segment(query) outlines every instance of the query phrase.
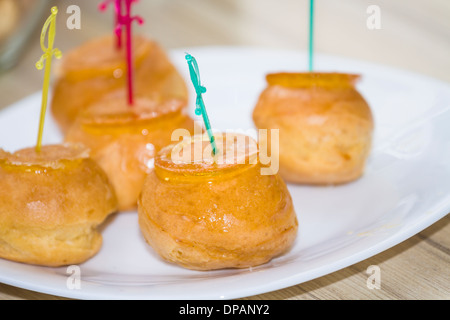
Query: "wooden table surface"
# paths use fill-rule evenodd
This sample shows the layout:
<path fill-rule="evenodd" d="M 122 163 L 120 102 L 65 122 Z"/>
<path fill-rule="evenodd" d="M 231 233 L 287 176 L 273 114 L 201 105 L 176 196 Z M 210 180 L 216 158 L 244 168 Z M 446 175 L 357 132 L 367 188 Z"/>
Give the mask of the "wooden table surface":
<path fill-rule="evenodd" d="M 450 2 L 446 0 L 376 0 L 318 0 L 316 6 L 316 48 L 317 52 L 369 61 L 421 73 L 450 83 Z M 307 45 L 307 30 L 308 0 L 141 0 L 136 11 L 145 18 L 146 24 L 138 31 L 153 38 L 167 49 L 184 47 L 216 45 L 251 46 L 305 50 Z M 314 280 L 281 290 L 245 299 L 450 299 L 450 221 L 448 215 L 420 233 L 390 249 L 352 266 Z M 0 75 L 0 109 L 41 89 L 42 74 L 34 71 L 34 64 L 41 54 L 38 40 L 40 30 L 36 30 L 36 34 L 30 42 L 16 67 Z M 81 9 L 81 30 L 67 30 L 65 18 L 59 19 L 58 34 L 58 46 L 63 52 L 93 37 L 102 35 L 111 31 L 112 19 L 110 14 L 99 15 L 95 8 L 99 1 L 71 0 L 57 0 L 63 18 L 68 5 L 77 4 Z M 0 284 L 0 299 L 65 299 Z M 369 15 L 366 8 L 375 3 L 381 8 L 381 29 L 369 30 L 366 23 Z M 381 271 L 381 288 L 370 290 L 366 285 L 368 275 L 365 270 L 371 265 L 377 265 Z"/>

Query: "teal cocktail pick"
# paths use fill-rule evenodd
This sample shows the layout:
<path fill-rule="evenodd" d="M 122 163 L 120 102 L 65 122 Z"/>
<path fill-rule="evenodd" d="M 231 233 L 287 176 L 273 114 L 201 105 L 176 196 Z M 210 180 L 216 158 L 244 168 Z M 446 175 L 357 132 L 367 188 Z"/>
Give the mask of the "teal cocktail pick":
<path fill-rule="evenodd" d="M 309 71 L 313 73 L 314 65 L 314 0 L 310 0 L 309 24 Z"/>
<path fill-rule="evenodd" d="M 191 79 L 195 89 L 197 95 L 196 100 L 196 107 L 195 114 L 203 117 L 204 124 L 208 134 L 214 155 L 216 155 L 218 151 L 214 136 L 212 130 L 210 122 L 203 99 L 202 94 L 206 92 L 206 88 L 201 85 L 200 76 L 198 65 L 196 60 L 191 54 L 186 54 L 185 58 L 188 63 L 190 74 Z"/>

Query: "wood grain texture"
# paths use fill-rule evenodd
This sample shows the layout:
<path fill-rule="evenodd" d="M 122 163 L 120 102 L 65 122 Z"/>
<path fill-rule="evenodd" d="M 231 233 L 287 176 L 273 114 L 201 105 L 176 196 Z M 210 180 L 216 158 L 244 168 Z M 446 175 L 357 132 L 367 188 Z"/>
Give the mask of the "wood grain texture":
<path fill-rule="evenodd" d="M 368 6 L 375 2 L 370 0 L 317 0 L 316 52 L 353 58 L 410 70 L 450 82 L 450 2 L 446 0 L 379 0 L 375 3 L 381 7 L 382 26 L 381 30 L 368 30 L 366 23 Z M 137 11 L 146 19 L 145 26 L 136 28 L 141 32 L 155 39 L 168 49 L 196 46 L 225 45 L 240 46 L 255 46 L 302 50 L 307 48 L 307 1 L 289 0 L 143 0 L 138 5 Z M 310 299 L 450 299 L 450 218 L 447 216 L 415 236 L 388 250 L 352 266 L 314 280 L 281 290 L 247 298 L 244 300 L 275 299 L 297 300 Z M 42 82 L 42 74 L 34 69 L 34 64 L 41 54 L 39 43 L 39 29 L 25 51 L 19 64 L 14 68 L 0 75 L 0 109 L 39 90 Z M 111 32 L 112 14 L 97 14 L 96 7 L 99 1 L 71 0 L 57 0 L 63 18 L 67 5 L 78 4 L 82 12 L 82 30 L 69 31 L 65 26 L 65 19 L 59 19 L 57 33 L 58 47 L 64 52 L 91 38 Z M 0 300 L 54 300 L 65 299 L 0 284 Z M 366 270 L 371 265 L 378 265 L 381 271 L 381 288 L 369 290 L 366 285 L 367 277 Z"/>

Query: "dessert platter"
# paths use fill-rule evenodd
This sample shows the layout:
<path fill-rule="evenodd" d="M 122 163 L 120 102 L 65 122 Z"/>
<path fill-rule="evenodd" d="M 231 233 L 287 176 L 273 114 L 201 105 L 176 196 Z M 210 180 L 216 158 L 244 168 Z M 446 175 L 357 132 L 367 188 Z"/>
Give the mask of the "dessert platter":
<path fill-rule="evenodd" d="M 116 35 L 100 37 L 64 53 L 54 46 L 57 8 L 53 7 L 40 36 L 43 53 L 35 68 L 45 69 L 43 90 L 0 112 L 0 282 L 57 296 L 81 299 L 235 299 L 296 285 L 357 263 L 393 246 L 423 230 L 450 212 L 450 85 L 426 77 L 391 68 L 343 58 L 316 55 L 320 68 L 303 72 L 306 55 L 300 52 L 239 47 L 203 47 L 167 51 L 149 38 L 131 33 L 132 22 L 144 23 L 142 18 L 131 15 L 132 0 L 107 0 L 100 7 L 116 3 Z M 36 147 L 29 147 L 36 130 L 38 134 Z"/>
<path fill-rule="evenodd" d="M 79 299 L 231 299 L 245 297 L 297 285 L 357 263 L 389 248 L 418 233 L 450 212 L 450 86 L 434 79 L 389 67 L 339 57 L 316 55 L 320 65 L 315 78 L 317 90 L 309 94 L 308 76 L 299 73 L 307 56 L 303 52 L 252 48 L 206 47 L 173 50 L 166 53 L 186 85 L 189 99 L 183 119 L 195 119 L 195 90 L 189 84 L 189 74 L 184 57 L 187 51 L 200 61 L 203 80 L 208 89 L 204 96 L 219 148 L 224 154 L 237 145 L 220 143 L 225 131 L 257 141 L 257 129 L 278 127 L 280 131 L 280 174 L 264 176 L 258 174 L 259 161 L 243 167 L 217 164 L 207 157 L 193 165 L 175 163 L 167 154 L 181 146 L 185 149 L 195 139 L 156 144 L 144 158 L 148 171 L 135 207 L 119 209 L 115 190 L 127 183 L 120 179 L 135 176 L 136 166 L 117 166 L 117 158 L 140 153 L 139 143 L 150 144 L 128 127 L 133 119 L 155 141 L 161 141 L 164 135 L 151 133 L 161 119 L 169 127 L 183 115 L 175 103 L 151 104 L 146 97 L 136 101 L 136 109 L 124 111 L 117 98 L 107 115 L 100 99 L 73 123 L 73 140 L 67 137 L 52 113 L 47 114 L 43 148 L 39 156 L 28 147 L 35 137 L 36 120 L 39 114 L 40 91 L 0 112 L 0 176 L 11 188 L 0 190 L 0 244 L 0 282 L 44 293 Z M 117 186 L 83 147 L 89 142 L 93 150 L 112 143 L 114 147 L 104 152 L 105 168 L 120 168 L 132 171 L 120 178 Z M 299 112 L 273 100 L 278 97 L 289 100 L 299 96 L 308 106 Z M 79 266 L 80 287 L 68 286 L 74 275 L 69 266 Z M 258 154 L 257 146 L 240 153 L 246 160 Z M 93 249 L 70 251 L 67 247 L 51 244 L 55 237 L 60 244 Z M 315 103 L 308 104 L 308 97 L 326 90 Z M 305 131 L 295 132 L 293 119 L 303 124 Z M 30 194 L 23 192 L 30 185 L 44 185 Z M 20 252 L 22 256 L 6 255 L 6 246 Z M 286 159 L 300 160 L 293 168 L 283 164 Z M 319 140 L 329 138 L 315 150 L 311 141 Z M 98 139 L 101 130 L 108 131 L 108 139 Z M 352 103 L 329 103 L 343 97 Z M 305 147 L 293 149 L 294 141 L 298 141 Z M 127 138 L 120 148 L 122 132 Z M 131 150 L 127 155 L 113 150 Z M 203 139 L 203 146 L 209 146 L 208 139 Z M 290 129 L 287 137 L 283 128 Z"/>

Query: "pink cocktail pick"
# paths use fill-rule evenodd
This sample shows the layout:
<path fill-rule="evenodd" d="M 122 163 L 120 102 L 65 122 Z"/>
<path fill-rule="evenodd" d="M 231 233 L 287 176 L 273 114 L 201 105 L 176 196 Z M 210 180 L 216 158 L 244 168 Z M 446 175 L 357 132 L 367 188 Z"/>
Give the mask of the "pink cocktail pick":
<path fill-rule="evenodd" d="M 107 0 L 102 2 L 99 6 L 99 10 L 102 11 L 106 11 L 106 10 L 111 3 L 114 3 L 115 7 L 115 29 L 114 31 L 116 36 L 117 42 L 116 40 L 117 49 L 121 49 L 122 47 L 122 29 L 123 25 L 120 22 L 120 17 L 122 13 L 122 1 L 120 0 Z"/>
<path fill-rule="evenodd" d="M 115 5 L 116 19 L 115 34 L 117 38 L 117 48 L 121 49 L 122 45 L 122 36 L 123 30 L 125 27 L 126 35 L 126 51 L 127 73 L 128 99 L 129 105 L 132 105 L 134 101 L 134 92 L 133 78 L 134 70 L 132 50 L 132 22 L 137 21 L 139 25 L 143 25 L 144 21 L 140 16 L 131 16 L 132 4 L 139 0 L 106 0 L 99 5 L 99 9 L 102 11 L 106 10 L 109 4 L 114 3 Z M 122 12 L 125 6 L 125 13 Z"/>

